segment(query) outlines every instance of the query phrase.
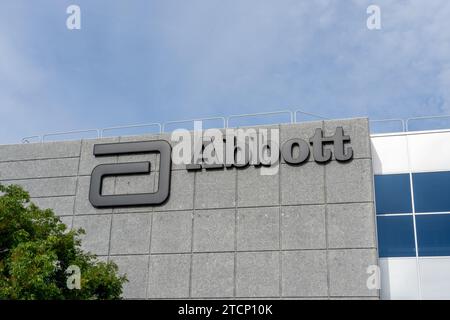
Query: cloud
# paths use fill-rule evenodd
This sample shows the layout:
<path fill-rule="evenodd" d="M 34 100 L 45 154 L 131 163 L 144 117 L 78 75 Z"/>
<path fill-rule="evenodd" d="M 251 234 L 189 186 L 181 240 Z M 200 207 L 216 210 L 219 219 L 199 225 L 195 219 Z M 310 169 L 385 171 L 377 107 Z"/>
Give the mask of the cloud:
<path fill-rule="evenodd" d="M 3 88 L 0 91 L 0 117 L 4 120 L 0 130 L 2 140 L 8 140 L 16 136 L 18 130 L 17 126 L 23 125 L 27 126 L 35 116 L 37 110 L 33 110 L 33 98 L 39 95 L 43 87 L 45 72 L 29 62 L 23 54 L 14 47 L 4 29 L 0 33 L 0 50 L 1 54 L 0 65 L 0 86 Z"/>
<path fill-rule="evenodd" d="M 409 116 L 447 111 L 448 102 L 445 70 L 450 57 L 449 38 L 450 23 L 448 19 L 450 7 L 447 0 L 421 1 L 377 1 L 382 10 L 382 31 L 369 31 L 366 27 L 366 7 L 373 2 L 360 1 L 349 3 L 325 1 L 231 2 L 219 7 L 215 3 L 205 6 L 203 1 L 189 2 L 176 12 L 171 12 L 166 16 L 160 30 L 171 51 L 179 53 L 184 63 L 189 66 L 181 81 L 188 83 L 188 92 L 184 97 L 187 107 L 204 106 L 205 110 L 218 113 L 227 102 L 227 111 L 250 110 L 268 110 L 285 106 L 300 106 L 308 110 L 316 110 L 335 117 L 357 114 L 379 116 Z M 443 105 L 438 108 L 431 107 L 426 101 L 439 100 L 443 98 Z"/>
<path fill-rule="evenodd" d="M 331 117 L 370 116 L 374 118 L 399 117 L 450 113 L 450 2 L 446 0 L 350 1 L 328 0 L 302 1 L 295 0 L 265 1 L 249 0 L 211 1 L 203 0 L 181 1 L 177 0 L 153 1 L 136 0 L 126 6 L 120 1 L 78 1 L 82 11 L 82 31 L 70 32 L 65 29 L 65 8 L 70 2 L 41 1 L 38 7 L 26 1 L 17 1 L 0 5 L 0 85 L 0 114 L 8 126 L 1 128 L 1 142 L 12 142 L 27 134 L 131 123 L 160 121 L 207 116 L 301 108 Z M 366 28 L 366 9 L 369 4 L 379 4 L 382 14 L 382 31 L 371 31 Z"/>

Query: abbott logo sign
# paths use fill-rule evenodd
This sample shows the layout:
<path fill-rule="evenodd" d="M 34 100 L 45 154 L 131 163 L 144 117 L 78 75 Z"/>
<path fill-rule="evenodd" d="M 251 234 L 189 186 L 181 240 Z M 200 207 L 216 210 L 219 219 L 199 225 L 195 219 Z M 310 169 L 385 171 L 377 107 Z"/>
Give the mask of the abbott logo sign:
<path fill-rule="evenodd" d="M 277 174 L 280 157 L 289 165 L 300 165 L 308 160 L 312 152 L 313 160 L 320 164 L 324 164 L 331 160 L 333 155 L 335 160 L 341 162 L 350 161 L 353 157 L 353 150 L 350 145 L 350 137 L 345 135 L 342 127 L 337 127 L 333 136 L 325 137 L 321 128 L 317 128 L 309 141 L 298 138 L 287 140 L 280 148 L 278 129 L 270 129 L 270 134 L 265 128 L 257 132 L 253 129 L 244 130 L 240 129 L 227 129 L 225 135 L 222 131 L 215 129 L 206 130 L 204 135 L 201 131 L 194 132 L 192 141 L 192 134 L 187 131 L 172 134 L 172 141 L 174 145 L 173 155 L 170 143 L 164 140 L 152 141 L 99 144 L 94 145 L 93 155 L 97 157 L 114 156 L 126 154 L 160 153 L 158 187 L 157 192 L 111 195 L 102 195 L 102 189 L 103 179 L 108 176 L 150 174 L 151 166 L 150 161 L 99 165 L 92 170 L 89 196 L 89 200 L 94 207 L 148 206 L 161 204 L 168 199 L 170 192 L 170 182 L 172 161 L 177 164 L 185 164 L 188 171 L 192 171 L 206 169 L 243 168 L 249 165 L 268 167 L 276 166 L 276 171 L 271 170 L 268 174 Z"/>
<path fill-rule="evenodd" d="M 130 175 L 143 174 L 149 174 L 151 166 L 150 161 L 113 164 L 103 164 L 99 165 L 92 171 L 90 184 L 89 199 L 91 203 L 94 207 L 109 207 L 132 206 L 154 205 L 163 203 L 168 198 L 170 190 L 171 164 L 171 145 L 166 141 L 161 140 L 157 141 L 133 142 L 101 144 L 94 145 L 94 156 L 98 157 L 122 155 L 127 154 L 156 153 L 160 154 L 160 162 L 158 185 L 158 191 L 151 193 L 146 193 L 119 195 L 101 195 L 103 179 L 108 176 Z"/>

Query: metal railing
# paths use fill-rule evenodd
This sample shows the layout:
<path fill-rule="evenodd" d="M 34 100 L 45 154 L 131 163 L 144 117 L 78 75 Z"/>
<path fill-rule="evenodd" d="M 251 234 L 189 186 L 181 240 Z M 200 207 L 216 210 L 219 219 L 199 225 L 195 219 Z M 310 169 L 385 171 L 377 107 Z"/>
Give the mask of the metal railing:
<path fill-rule="evenodd" d="M 410 125 L 412 121 L 422 121 L 422 123 L 427 120 L 439 120 L 450 119 L 450 115 L 437 115 L 435 116 L 427 116 L 408 118 L 406 121 L 406 131 L 417 131 L 415 130 L 411 130 L 411 129 Z M 450 127 L 450 123 L 447 123 L 446 126 L 448 128 Z M 430 129 L 425 129 L 428 130 Z"/>
<path fill-rule="evenodd" d="M 294 121 L 294 116 L 292 111 L 288 110 L 284 110 L 280 111 L 267 112 L 257 113 L 252 113 L 246 114 L 232 115 L 226 118 L 226 127 L 230 129 L 230 120 L 235 119 L 249 118 L 254 117 L 252 118 L 264 116 L 279 115 L 288 114 L 290 119 L 288 123 L 293 123 Z M 252 124 L 255 125 L 269 125 L 273 123 L 262 123 L 260 124 Z M 279 123 L 281 122 L 276 122 Z"/>
<path fill-rule="evenodd" d="M 405 121 L 402 119 L 378 119 L 376 120 L 370 120 L 368 121 L 372 124 L 390 124 L 388 123 L 400 124 L 400 130 L 396 130 L 392 131 L 392 129 L 389 129 L 389 132 L 405 132 L 406 130 Z M 373 127 L 371 127 L 371 130 L 373 130 Z"/>
<path fill-rule="evenodd" d="M 162 125 L 159 123 L 150 123 L 146 124 L 139 124 L 131 125 L 117 126 L 104 128 L 100 129 L 100 138 L 106 137 L 105 136 L 105 132 L 117 130 L 130 129 L 154 127 L 158 127 L 158 131 L 157 134 L 161 134 L 162 132 Z M 155 133 L 155 132 L 148 132 L 151 133 Z"/>
<path fill-rule="evenodd" d="M 300 123 L 299 114 L 323 120 L 331 120 L 321 115 L 303 111 L 299 109 L 294 111 L 288 110 L 233 115 L 226 117 L 221 116 L 183 120 L 168 121 L 163 123 L 156 122 L 152 123 L 125 125 L 95 129 L 77 130 L 50 133 L 39 135 L 30 136 L 22 138 L 22 143 L 42 142 L 47 142 L 50 137 L 57 137 L 93 133 L 93 137 L 84 139 L 102 138 L 105 137 L 115 137 L 119 135 L 106 135 L 107 132 L 133 129 L 152 128 L 156 130 L 145 132 L 151 134 L 160 134 L 168 132 L 167 127 L 174 124 L 193 123 L 196 121 L 220 121 L 221 128 L 242 127 L 246 127 L 241 125 L 234 126 L 231 120 L 248 119 L 254 121 L 261 117 L 266 118 L 272 116 L 287 116 L 287 121 L 284 122 L 276 121 L 276 124 L 282 123 Z M 450 119 L 450 115 L 439 115 L 435 116 L 428 116 L 407 118 L 406 120 L 397 118 L 395 119 L 381 119 L 369 120 L 370 124 L 393 125 L 397 128 L 391 129 L 387 132 L 407 132 L 411 131 L 411 122 L 416 121 L 439 120 Z M 252 123 L 251 126 L 275 124 L 268 121 L 262 123 Z M 450 120 L 447 126 L 450 129 Z M 136 135 L 141 135 L 144 133 L 140 133 Z"/>
<path fill-rule="evenodd" d="M 163 123 L 162 128 L 162 132 L 164 132 L 165 134 L 168 125 L 176 124 L 189 123 L 193 123 L 197 121 L 206 122 L 204 121 L 219 120 L 222 122 L 222 128 L 226 128 L 227 121 L 225 117 L 208 117 L 206 118 L 200 118 L 194 119 L 182 120 L 168 121 Z"/>
<path fill-rule="evenodd" d="M 324 120 L 330 120 L 330 119 L 319 115 L 303 111 L 304 110 L 297 110 L 293 112 L 294 118 L 294 123 L 298 123 L 299 122 L 298 119 L 297 114 L 301 114 L 316 118 Z"/>
<path fill-rule="evenodd" d="M 30 136 L 22 138 L 22 143 L 31 143 L 33 139 L 38 139 L 38 142 L 42 142 L 42 137 L 38 135 L 34 135 L 36 136 Z"/>
<path fill-rule="evenodd" d="M 46 139 L 50 137 L 59 136 L 65 136 L 69 135 L 86 133 L 95 132 L 96 136 L 93 138 L 100 138 L 100 129 L 86 129 L 82 130 L 76 130 L 68 131 L 53 133 L 46 134 L 42 135 L 41 141 L 46 143 Z"/>

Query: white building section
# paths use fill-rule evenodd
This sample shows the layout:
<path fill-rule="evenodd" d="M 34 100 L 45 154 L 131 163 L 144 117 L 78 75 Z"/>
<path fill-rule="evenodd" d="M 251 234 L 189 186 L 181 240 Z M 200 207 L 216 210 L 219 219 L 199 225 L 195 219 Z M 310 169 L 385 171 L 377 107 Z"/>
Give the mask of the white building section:
<path fill-rule="evenodd" d="M 416 249 L 416 257 L 380 257 L 380 262 L 382 281 L 381 295 L 382 299 L 450 299 L 450 256 L 422 256 L 417 231 L 417 217 L 425 215 L 446 215 L 450 212 L 433 212 L 419 213 L 415 212 L 414 199 L 414 188 L 411 187 L 412 206 L 413 212 L 405 214 L 396 214 L 399 216 L 412 214 L 414 218 L 414 234 Z M 426 173 L 450 171 L 450 130 L 436 130 L 434 131 L 406 132 L 391 134 L 377 134 L 371 136 L 374 175 L 409 174 L 413 186 L 413 173 Z M 376 201 L 381 201 L 376 196 Z M 442 244 L 443 248 L 448 244 Z"/>

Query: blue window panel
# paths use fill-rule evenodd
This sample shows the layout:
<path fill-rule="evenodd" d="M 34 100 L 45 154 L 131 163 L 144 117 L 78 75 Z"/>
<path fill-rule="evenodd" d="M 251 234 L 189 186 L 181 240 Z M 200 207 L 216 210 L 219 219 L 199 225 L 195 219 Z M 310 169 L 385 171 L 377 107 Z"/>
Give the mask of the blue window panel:
<path fill-rule="evenodd" d="M 378 216 L 377 219 L 378 243 L 379 247 L 379 257 L 416 257 L 415 248 L 413 216 Z"/>
<path fill-rule="evenodd" d="M 418 252 L 420 256 L 450 256 L 450 214 L 422 215 L 416 216 L 416 224 L 418 243 Z"/>
<path fill-rule="evenodd" d="M 376 207 L 377 214 L 400 213 L 412 213 L 412 205 L 411 196 L 410 179 L 409 174 L 394 174 L 392 175 L 375 175 L 375 185 Z"/>
<path fill-rule="evenodd" d="M 450 211 L 450 172 L 431 172 L 429 173 L 417 173 L 413 174 L 414 199 L 415 203 L 415 212 L 443 212 Z"/>

